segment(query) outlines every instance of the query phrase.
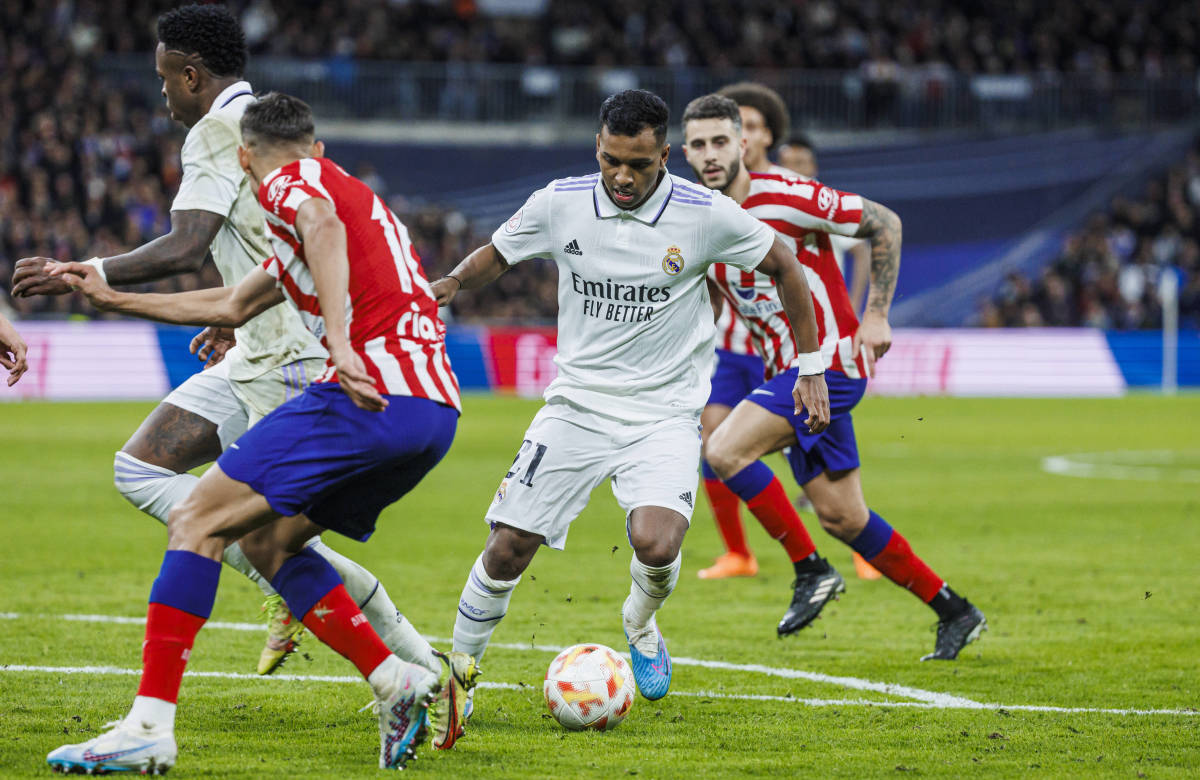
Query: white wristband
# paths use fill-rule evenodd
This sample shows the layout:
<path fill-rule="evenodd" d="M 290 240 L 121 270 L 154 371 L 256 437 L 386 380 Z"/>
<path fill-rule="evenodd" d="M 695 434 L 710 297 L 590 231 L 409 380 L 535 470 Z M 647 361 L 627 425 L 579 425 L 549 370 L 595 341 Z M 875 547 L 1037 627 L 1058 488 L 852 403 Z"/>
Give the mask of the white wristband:
<path fill-rule="evenodd" d="M 94 257 L 82 263 L 91 266 L 96 269 L 101 279 L 107 284 L 107 277 L 103 267 L 104 258 Z"/>
<path fill-rule="evenodd" d="M 803 353 L 799 354 L 792 362 L 791 367 L 799 369 L 799 375 L 803 376 L 810 375 L 823 374 L 825 370 L 824 360 L 821 352 L 817 352 Z"/>

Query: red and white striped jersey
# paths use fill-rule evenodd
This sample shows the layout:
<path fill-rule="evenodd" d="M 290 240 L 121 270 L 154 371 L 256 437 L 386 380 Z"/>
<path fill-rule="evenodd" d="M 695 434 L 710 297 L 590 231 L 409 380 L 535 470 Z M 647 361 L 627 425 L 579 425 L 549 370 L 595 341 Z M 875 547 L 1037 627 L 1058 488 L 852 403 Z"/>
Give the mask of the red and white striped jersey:
<path fill-rule="evenodd" d="M 750 330 L 739 316 L 735 314 L 730 306 L 724 306 L 716 322 L 717 337 L 716 342 L 716 348 L 741 355 L 758 355 Z M 710 267 L 710 276 L 714 273 Z"/>
<path fill-rule="evenodd" d="M 259 201 L 267 213 L 267 225 L 275 254 L 263 264 L 298 310 L 306 326 L 328 347 L 316 289 L 295 224 L 298 208 L 310 198 L 322 198 L 332 203 L 346 231 L 349 279 L 345 314 L 350 344 L 362 359 L 379 393 L 426 398 L 461 410 L 459 386 L 445 351 L 445 327 L 439 316 L 435 299 L 405 227 L 368 187 L 328 159 L 308 157 L 286 165 L 269 174 L 260 185 Z M 337 375 L 331 358 L 318 382 L 337 382 Z"/>
<path fill-rule="evenodd" d="M 814 180 L 794 179 L 772 174 L 751 173 L 751 188 L 742 208 L 774 229 L 783 242 L 795 251 L 804 269 L 812 295 L 820 346 L 827 370 L 839 371 L 854 379 L 867 376 L 863 356 L 852 354 L 852 341 L 859 325 L 830 240 L 830 234 L 852 236 L 857 232 L 862 214 L 862 198 L 854 194 L 837 191 Z M 757 352 L 763 357 L 768 378 L 787 369 L 799 351 L 772 279 L 758 271 L 746 272 L 715 264 L 708 272 L 747 329 Z"/>

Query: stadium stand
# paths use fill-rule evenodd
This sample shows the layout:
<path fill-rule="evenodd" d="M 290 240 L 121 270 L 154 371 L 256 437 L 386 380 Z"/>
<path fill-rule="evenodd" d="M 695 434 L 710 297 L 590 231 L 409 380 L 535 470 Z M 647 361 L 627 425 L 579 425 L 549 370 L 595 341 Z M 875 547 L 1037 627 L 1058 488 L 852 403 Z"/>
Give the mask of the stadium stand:
<path fill-rule="evenodd" d="M 1021 272 L 1011 272 L 992 298 L 982 303 L 976 316 L 978 325 L 992 327 L 1086 326 L 1110 329 L 1133 330 L 1163 327 L 1159 285 L 1161 274 L 1173 270 L 1182 277 L 1179 299 L 1181 326 L 1200 328 L 1200 141 L 1196 141 L 1184 159 L 1147 183 L 1140 195 L 1115 197 L 1106 211 L 1093 214 L 1080 231 L 1070 234 L 1057 258 L 1034 279 Z"/>

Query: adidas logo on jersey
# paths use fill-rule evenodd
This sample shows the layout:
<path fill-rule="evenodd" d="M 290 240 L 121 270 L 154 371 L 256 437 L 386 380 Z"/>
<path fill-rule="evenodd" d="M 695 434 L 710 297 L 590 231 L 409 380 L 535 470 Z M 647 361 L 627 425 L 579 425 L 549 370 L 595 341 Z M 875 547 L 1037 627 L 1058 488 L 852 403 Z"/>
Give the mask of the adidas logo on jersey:
<path fill-rule="evenodd" d="M 693 508 L 693 496 L 691 491 L 686 491 L 679 495 L 679 499 L 686 503 L 689 508 Z"/>
<path fill-rule="evenodd" d="M 579 256 L 584 255 L 578 244 L 577 240 L 573 239 L 565 246 L 564 245 L 563 252 Z"/>

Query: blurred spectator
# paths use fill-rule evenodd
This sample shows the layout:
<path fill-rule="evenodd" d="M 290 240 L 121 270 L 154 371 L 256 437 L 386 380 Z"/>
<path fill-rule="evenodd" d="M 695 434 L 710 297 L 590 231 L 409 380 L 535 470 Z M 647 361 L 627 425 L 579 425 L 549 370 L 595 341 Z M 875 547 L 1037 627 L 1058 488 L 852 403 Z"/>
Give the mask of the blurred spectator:
<path fill-rule="evenodd" d="M 1115 197 L 1106 213 L 1093 215 L 1080 231 L 1068 237 L 1058 258 L 1033 282 L 1020 273 L 1010 273 L 992 299 L 980 303 L 976 323 L 984 327 L 1061 326 L 1084 326 L 1121 329 L 1161 328 L 1162 316 L 1159 282 L 1162 274 L 1173 270 L 1181 275 L 1180 316 L 1182 327 L 1200 328 L 1200 221 L 1196 220 L 1200 202 L 1200 138 L 1183 161 L 1146 185 L 1141 198 Z"/>

